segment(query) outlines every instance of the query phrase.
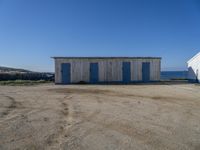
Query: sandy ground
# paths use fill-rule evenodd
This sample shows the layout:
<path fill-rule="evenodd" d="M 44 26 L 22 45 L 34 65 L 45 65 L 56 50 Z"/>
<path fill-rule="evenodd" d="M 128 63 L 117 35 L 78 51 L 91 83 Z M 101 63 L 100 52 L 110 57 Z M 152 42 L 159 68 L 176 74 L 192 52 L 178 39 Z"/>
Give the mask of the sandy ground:
<path fill-rule="evenodd" d="M 181 84 L 179 85 L 87 85 L 73 85 L 67 86 L 49 85 L 27 86 L 16 87 L 14 86 L 0 86 L 0 150 L 24 149 L 31 150 L 55 149 L 78 150 L 127 150 L 131 149 L 138 150 L 200 150 L 200 86 L 189 84 Z"/>

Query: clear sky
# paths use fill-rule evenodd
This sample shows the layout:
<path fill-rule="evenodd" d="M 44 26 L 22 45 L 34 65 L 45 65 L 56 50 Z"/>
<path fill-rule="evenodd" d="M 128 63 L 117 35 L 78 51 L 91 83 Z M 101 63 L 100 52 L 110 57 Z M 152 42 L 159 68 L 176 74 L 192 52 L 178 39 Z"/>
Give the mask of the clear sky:
<path fill-rule="evenodd" d="M 0 0 L 0 66 L 6 66 L 22 68 L 38 71 L 54 71 L 54 63 L 50 56 L 158 56 L 162 57 L 162 70 L 185 70 L 187 60 L 200 51 L 200 0 Z"/>

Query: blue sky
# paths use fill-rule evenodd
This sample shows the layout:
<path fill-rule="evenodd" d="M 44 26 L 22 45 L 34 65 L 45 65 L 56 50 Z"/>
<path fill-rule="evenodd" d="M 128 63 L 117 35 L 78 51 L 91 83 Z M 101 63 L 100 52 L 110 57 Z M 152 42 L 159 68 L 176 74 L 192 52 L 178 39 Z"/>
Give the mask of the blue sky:
<path fill-rule="evenodd" d="M 38 71 L 54 71 L 54 63 L 50 56 L 158 56 L 162 57 L 162 70 L 185 70 L 187 60 L 200 51 L 200 0 L 0 0 L 0 66 L 6 66 L 22 68 Z"/>

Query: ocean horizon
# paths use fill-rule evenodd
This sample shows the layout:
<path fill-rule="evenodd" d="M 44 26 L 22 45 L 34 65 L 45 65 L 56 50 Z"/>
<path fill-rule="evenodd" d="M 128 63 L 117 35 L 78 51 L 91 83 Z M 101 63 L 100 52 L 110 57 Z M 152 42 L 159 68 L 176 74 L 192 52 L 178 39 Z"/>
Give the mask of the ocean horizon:
<path fill-rule="evenodd" d="M 166 80 L 181 79 L 187 79 L 188 77 L 188 71 L 161 71 L 161 80 Z"/>

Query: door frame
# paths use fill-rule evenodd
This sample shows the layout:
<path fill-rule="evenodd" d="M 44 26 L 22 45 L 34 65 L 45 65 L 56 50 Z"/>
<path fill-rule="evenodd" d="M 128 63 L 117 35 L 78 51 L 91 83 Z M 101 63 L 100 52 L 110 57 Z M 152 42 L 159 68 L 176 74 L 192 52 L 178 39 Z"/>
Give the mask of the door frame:
<path fill-rule="evenodd" d="M 142 81 L 145 82 L 150 82 L 150 62 L 143 62 L 142 65 Z"/>
<path fill-rule="evenodd" d="M 123 83 L 127 83 L 131 82 L 131 63 L 127 61 L 126 63 L 126 61 L 122 63 L 122 77 Z"/>
<path fill-rule="evenodd" d="M 61 66 L 61 78 L 62 84 L 67 84 L 71 83 L 71 64 L 69 63 L 62 63 Z"/>
<path fill-rule="evenodd" d="M 93 62 L 95 63 L 90 63 L 90 83 L 98 83 L 99 81 L 99 66 L 98 62 Z"/>

